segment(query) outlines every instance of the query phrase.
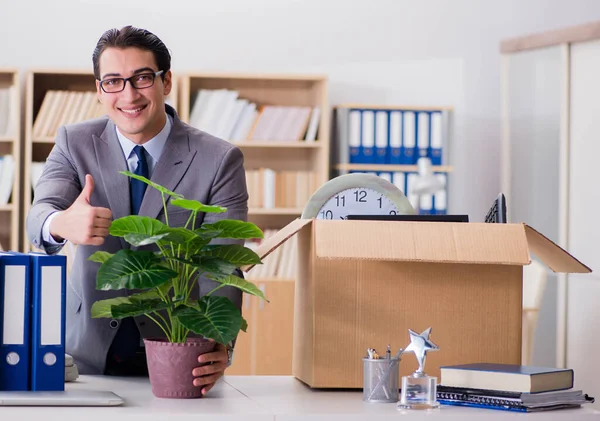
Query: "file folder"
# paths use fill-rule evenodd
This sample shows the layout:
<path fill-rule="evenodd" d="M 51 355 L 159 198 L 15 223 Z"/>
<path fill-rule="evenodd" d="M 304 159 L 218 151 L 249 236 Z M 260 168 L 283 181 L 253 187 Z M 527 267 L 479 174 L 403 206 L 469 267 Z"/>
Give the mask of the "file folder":
<path fill-rule="evenodd" d="M 31 391 L 64 390 L 65 360 L 65 302 L 66 274 L 66 256 L 58 255 L 51 256 L 39 253 L 30 253 L 31 265 L 32 294 L 31 377 Z"/>
<path fill-rule="evenodd" d="M 418 112 L 417 129 L 417 159 L 430 156 L 430 117 L 428 112 Z"/>
<path fill-rule="evenodd" d="M 375 163 L 375 114 L 373 110 L 362 110 L 361 135 L 361 149 L 360 147 L 361 154 L 360 161 L 365 164 L 371 164 Z"/>
<path fill-rule="evenodd" d="M 442 112 L 435 112 L 431 114 L 431 134 L 430 151 L 431 149 L 430 158 L 433 165 L 442 165 L 443 139 L 443 129 Z"/>
<path fill-rule="evenodd" d="M 401 163 L 405 165 L 411 165 L 416 163 L 418 155 L 414 153 L 417 147 L 416 140 L 416 116 L 415 112 L 409 111 L 405 111 L 403 114 L 403 125 L 402 148 L 403 155 Z"/>
<path fill-rule="evenodd" d="M 389 145 L 388 134 L 389 130 L 388 129 L 389 124 L 388 119 L 388 112 L 383 110 L 378 110 L 375 115 L 375 158 L 374 162 L 377 164 L 384 164 L 386 163 Z"/>
<path fill-rule="evenodd" d="M 29 391 L 30 368 L 30 296 L 29 259 L 27 255 L 7 252 L 0 252 L 0 315 L 2 316 L 0 354 L 0 391 Z"/>
<path fill-rule="evenodd" d="M 349 158 L 349 163 L 353 164 L 357 164 L 364 163 L 362 159 L 361 146 L 361 112 L 358 110 L 352 110 L 349 112 L 348 123 L 348 136 Z"/>
<path fill-rule="evenodd" d="M 402 115 L 401 111 L 391 111 L 389 115 L 389 149 L 387 163 L 390 164 L 402 164 L 403 160 L 402 141 Z"/>

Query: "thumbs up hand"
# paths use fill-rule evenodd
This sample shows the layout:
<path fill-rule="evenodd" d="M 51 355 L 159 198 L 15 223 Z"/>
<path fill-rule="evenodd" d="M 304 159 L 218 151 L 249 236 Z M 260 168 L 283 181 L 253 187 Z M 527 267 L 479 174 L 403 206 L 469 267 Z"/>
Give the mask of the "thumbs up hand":
<path fill-rule="evenodd" d="M 60 212 L 52 221 L 50 225 L 50 233 L 56 241 L 68 240 L 75 244 L 90 245 L 98 246 L 104 244 L 104 239 L 108 234 L 108 229 L 111 223 L 112 217 L 112 213 L 110 209 L 101 207 L 95 207 L 91 205 L 91 198 L 94 188 L 94 181 L 91 175 L 86 175 L 84 188 L 80 194 L 70 207 L 63 212 Z"/>

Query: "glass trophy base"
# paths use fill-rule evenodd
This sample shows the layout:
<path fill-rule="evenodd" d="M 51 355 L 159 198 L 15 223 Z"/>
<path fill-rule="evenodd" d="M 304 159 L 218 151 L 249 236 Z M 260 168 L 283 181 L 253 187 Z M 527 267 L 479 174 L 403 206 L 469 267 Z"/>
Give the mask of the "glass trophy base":
<path fill-rule="evenodd" d="M 437 401 L 437 378 L 418 373 L 414 373 L 412 376 L 402 376 L 402 386 L 400 402 L 398 404 L 398 409 L 426 410 L 439 408 L 441 406 Z"/>

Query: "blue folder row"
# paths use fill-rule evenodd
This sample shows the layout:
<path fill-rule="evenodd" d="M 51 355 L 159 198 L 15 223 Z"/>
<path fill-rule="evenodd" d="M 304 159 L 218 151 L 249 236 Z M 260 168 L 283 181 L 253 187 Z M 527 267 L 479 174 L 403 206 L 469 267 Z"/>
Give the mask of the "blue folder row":
<path fill-rule="evenodd" d="M 39 253 L 0 252 L 0 391 L 15 390 L 47 391 L 52 390 L 64 390 L 65 356 L 65 313 L 66 257 L 61 255 L 51 256 Z"/>
<path fill-rule="evenodd" d="M 433 165 L 446 165 L 447 147 L 447 140 L 448 112 L 443 110 L 425 111 L 416 110 L 343 108 L 338 108 L 337 113 L 339 164 L 382 164 L 415 165 L 420 157 L 429 157 Z"/>

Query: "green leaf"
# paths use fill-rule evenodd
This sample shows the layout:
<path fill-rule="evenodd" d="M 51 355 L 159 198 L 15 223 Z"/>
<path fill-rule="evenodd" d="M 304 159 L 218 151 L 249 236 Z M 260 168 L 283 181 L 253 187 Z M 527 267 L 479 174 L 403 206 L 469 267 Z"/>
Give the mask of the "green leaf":
<path fill-rule="evenodd" d="M 97 251 L 87 258 L 89 259 L 87 260 L 93 261 L 99 263 L 103 263 L 111 257 L 113 256 L 113 254 L 103 251 Z"/>
<path fill-rule="evenodd" d="M 213 223 L 203 225 L 203 228 L 207 229 L 220 230 L 222 231 L 217 238 L 231 238 L 240 239 L 263 238 L 264 236 L 263 232 L 253 223 L 236 220 L 224 219 Z"/>
<path fill-rule="evenodd" d="M 234 264 L 226 261 L 219 258 L 208 256 L 194 255 L 196 256 L 192 256 L 192 260 L 187 260 L 175 258 L 175 260 L 181 261 L 194 267 L 198 268 L 199 274 L 210 275 L 211 279 L 219 278 L 225 278 L 232 274 L 237 266 Z"/>
<path fill-rule="evenodd" d="M 221 229 L 213 228 L 212 224 L 207 224 L 203 225 L 194 231 L 202 240 L 212 240 L 213 238 L 217 238 L 221 236 L 222 235 L 224 231 Z"/>
<path fill-rule="evenodd" d="M 217 257 L 233 264 L 238 267 L 251 264 L 260 264 L 261 262 L 260 257 L 252 250 L 244 246 L 235 244 L 233 245 L 210 245 L 201 251 L 201 255 L 208 256 Z"/>
<path fill-rule="evenodd" d="M 113 306 L 111 310 L 114 318 L 132 317 L 149 314 L 155 312 L 165 309 L 171 306 L 171 303 L 166 303 L 159 298 L 157 299 L 133 300 L 129 303 L 124 303 L 119 305 Z"/>
<path fill-rule="evenodd" d="M 268 302 L 270 302 L 266 298 L 261 290 L 252 283 L 246 280 L 234 275 L 230 275 L 226 277 L 214 277 L 210 275 L 205 275 L 209 278 L 213 280 L 222 284 L 235 287 L 247 293 L 258 297 Z"/>
<path fill-rule="evenodd" d="M 162 232 L 168 234 L 160 243 L 166 243 L 170 242 L 183 245 L 192 241 L 198 238 L 198 235 L 193 231 L 186 228 L 180 227 L 166 227 Z"/>
<path fill-rule="evenodd" d="M 125 234 L 124 239 L 130 244 L 137 247 L 156 243 L 169 234 L 165 233 L 150 236 L 146 234 L 129 233 L 131 234 Z"/>
<path fill-rule="evenodd" d="M 150 251 L 137 251 L 126 249 L 119 251 L 113 256 L 101 265 L 98 272 L 96 281 L 97 289 L 104 290 L 116 290 L 124 288 L 131 289 L 142 289 L 155 287 L 163 284 L 173 278 L 177 276 L 177 273 L 167 267 L 163 266 L 161 258 Z"/>
<path fill-rule="evenodd" d="M 91 318 L 114 318 L 112 310 L 113 307 L 123 304 L 131 304 L 132 300 L 138 300 L 153 299 L 160 298 L 156 291 L 148 291 L 126 297 L 118 297 L 97 301 L 92 305 L 91 312 Z"/>
<path fill-rule="evenodd" d="M 185 228 L 166 228 L 165 231 L 169 234 L 159 242 L 159 245 L 164 246 L 168 246 L 170 243 L 183 246 L 183 250 L 181 250 L 181 255 L 194 255 L 210 242 L 210 239 L 204 239 L 195 232 Z"/>
<path fill-rule="evenodd" d="M 171 201 L 172 205 L 192 211 L 196 212 L 213 213 L 222 213 L 226 212 L 227 208 L 219 206 L 205 205 L 198 201 L 186 199 L 176 199 Z"/>
<path fill-rule="evenodd" d="M 173 313 L 184 327 L 207 338 L 212 339 L 221 344 L 227 344 L 237 336 L 242 325 L 242 317 L 239 310 L 228 298 L 220 296 L 205 296 L 198 300 L 198 306 L 179 306 Z"/>
<path fill-rule="evenodd" d="M 162 186 L 153 182 L 142 176 L 137 175 L 129 171 L 120 171 L 120 173 L 129 177 L 134 178 L 143 182 L 154 188 L 160 192 L 176 198 L 183 198 L 184 196 L 169 190 Z"/>
<path fill-rule="evenodd" d="M 248 324 L 246 320 L 242 317 L 242 322 L 241 327 L 240 329 L 245 332 L 247 332 Z"/>
<path fill-rule="evenodd" d="M 158 220 L 146 216 L 130 215 L 113 221 L 109 229 L 109 233 L 114 236 L 120 237 L 124 237 L 129 234 L 138 234 L 150 237 L 163 233 L 163 232 L 167 226 Z"/>

